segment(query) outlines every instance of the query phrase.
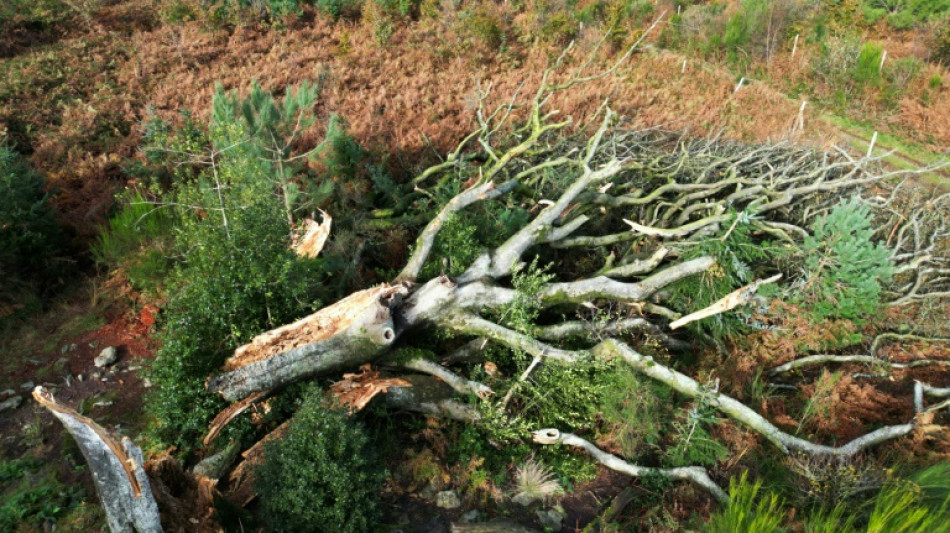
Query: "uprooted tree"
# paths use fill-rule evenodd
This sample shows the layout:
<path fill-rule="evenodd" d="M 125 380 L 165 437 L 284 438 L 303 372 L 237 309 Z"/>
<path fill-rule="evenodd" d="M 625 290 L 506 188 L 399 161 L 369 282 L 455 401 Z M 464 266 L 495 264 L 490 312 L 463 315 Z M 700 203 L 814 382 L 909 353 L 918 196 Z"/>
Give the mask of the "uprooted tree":
<path fill-rule="evenodd" d="M 915 419 L 898 421 L 838 446 L 814 442 L 781 430 L 751 407 L 721 392 L 717 381 L 692 377 L 675 369 L 677 355 L 704 343 L 724 345 L 698 325 L 728 318 L 753 329 L 772 298 L 787 298 L 808 305 L 859 306 L 870 297 L 894 307 L 950 296 L 949 195 L 925 191 L 913 183 L 918 172 L 887 171 L 878 157 L 855 158 L 843 151 L 825 153 L 788 144 L 751 145 L 714 138 L 692 138 L 663 131 L 630 129 L 605 103 L 587 125 L 577 127 L 548 109 L 552 96 L 599 80 L 616 69 L 584 76 L 589 64 L 557 82 L 567 51 L 548 72 L 526 108 L 510 102 L 489 111 L 485 92 L 475 115 L 480 126 L 440 163 L 422 172 L 411 182 L 418 194 L 451 183 L 465 183 L 423 228 L 403 269 L 391 282 L 359 291 L 300 320 L 265 333 L 238 349 L 205 386 L 231 404 L 212 423 L 204 442 L 207 447 L 233 418 L 294 382 L 351 372 L 370 363 L 374 377 L 361 384 L 359 374 L 349 374 L 336 391 L 357 409 L 373 398 L 391 407 L 480 425 L 488 411 L 510 422 L 518 418 L 517 391 L 536 386 L 531 376 L 547 365 L 575 366 L 594 360 L 621 361 L 638 374 L 696 400 L 764 438 L 778 453 L 849 457 L 879 443 L 932 428 L 935 412 L 946 405 L 947 390 L 920 382 L 915 387 Z M 464 265 L 448 264 L 434 254 L 441 230 L 470 205 L 517 197 L 534 214 L 496 245 Z M 564 427 L 536 427 L 530 437 L 538 445 L 561 444 L 582 449 L 607 467 L 633 476 L 654 475 L 695 483 L 719 502 L 729 499 L 718 483 L 700 466 L 665 468 L 639 466 L 603 450 Z M 493 345 L 528 355 L 518 373 L 493 375 L 491 385 L 470 379 L 460 369 L 485 362 Z M 835 245 L 856 233 L 815 235 L 822 222 L 851 212 L 874 220 L 873 226 L 857 228 L 871 237 L 865 248 Z M 891 367 L 899 365 L 877 356 L 877 341 L 867 356 L 815 355 L 770 370 L 777 376 L 801 366 L 864 360 Z M 452 348 L 434 359 L 411 347 L 431 332 L 440 332 Z M 258 443 L 232 473 L 229 482 L 248 486 L 250 468 L 262 459 Z M 203 478 L 225 478 L 237 453 L 228 449 L 221 468 L 202 463 Z M 705 298 L 683 298 L 683 283 L 693 279 Z M 95 472 L 129 464 L 123 460 L 90 462 Z M 137 487 L 141 479 L 133 463 L 126 478 Z M 101 499 L 112 499 L 110 484 L 98 484 Z M 103 446 L 101 439 L 81 439 L 82 448 Z M 426 269 L 441 262 L 442 274 L 424 277 Z M 824 279 L 847 268 L 856 269 L 825 284 Z M 860 261 L 840 255 L 846 253 L 867 253 Z M 862 271 L 864 261 L 881 267 Z M 72 416 L 72 426 L 89 421 Z M 286 424 L 266 438 L 279 437 Z"/>

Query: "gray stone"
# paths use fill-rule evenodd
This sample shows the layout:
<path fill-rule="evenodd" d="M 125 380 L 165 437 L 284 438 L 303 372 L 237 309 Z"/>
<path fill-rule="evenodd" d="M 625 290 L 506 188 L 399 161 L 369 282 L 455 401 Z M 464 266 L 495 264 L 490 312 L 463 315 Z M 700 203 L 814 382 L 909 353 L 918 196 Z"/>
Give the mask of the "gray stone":
<path fill-rule="evenodd" d="M 5 400 L 0 403 L 0 413 L 9 410 L 13 410 L 17 409 L 20 405 L 22 401 L 22 397 L 18 396 L 11 396 Z"/>
<path fill-rule="evenodd" d="M 435 483 L 430 482 L 426 487 L 419 492 L 420 497 L 426 500 L 430 500 L 434 499 L 438 491 L 439 487 L 434 484 Z"/>
<path fill-rule="evenodd" d="M 523 492 L 522 492 L 515 495 L 512 499 L 513 502 L 525 507 L 532 505 L 538 499 Z"/>
<path fill-rule="evenodd" d="M 544 511 L 540 510 L 536 512 L 540 523 L 543 527 L 557 531 L 561 529 L 566 516 L 564 512 L 556 508 L 552 508 Z"/>
<path fill-rule="evenodd" d="M 448 509 L 457 509 L 461 504 L 458 494 L 454 491 L 450 490 L 448 491 L 442 491 L 437 494 L 435 502 L 437 507 Z"/>
<path fill-rule="evenodd" d="M 29 381 L 22 383 L 20 386 L 21 390 L 26 391 L 31 391 L 35 388 L 34 382 L 30 381 Z"/>
<path fill-rule="evenodd" d="M 84 381 L 85 377 L 85 375 L 81 373 L 80 373 L 76 375 L 76 377 L 77 381 L 81 382 Z"/>
<path fill-rule="evenodd" d="M 0 397 L 6 397 L 15 395 L 16 393 L 17 392 L 12 389 L 4 389 L 6 390 L 0 391 Z"/>
<path fill-rule="evenodd" d="M 116 348 L 111 346 L 103 349 L 97 357 L 95 358 L 94 363 L 96 367 L 101 368 L 109 366 L 115 363 L 118 358 L 118 352 Z"/>
<path fill-rule="evenodd" d="M 143 387 L 146 388 L 151 388 L 153 385 L 151 381 L 147 378 L 143 379 Z"/>
<path fill-rule="evenodd" d="M 469 523 L 473 522 L 477 520 L 479 516 L 479 512 L 476 508 L 472 510 L 467 512 L 462 515 L 460 519 L 461 523 Z"/>

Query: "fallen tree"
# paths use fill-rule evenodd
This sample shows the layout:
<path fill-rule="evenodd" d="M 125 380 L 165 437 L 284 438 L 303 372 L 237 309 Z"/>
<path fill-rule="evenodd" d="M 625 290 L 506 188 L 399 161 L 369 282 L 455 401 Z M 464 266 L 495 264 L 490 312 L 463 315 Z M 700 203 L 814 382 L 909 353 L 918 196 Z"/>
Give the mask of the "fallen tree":
<path fill-rule="evenodd" d="M 569 55 L 567 51 L 547 73 L 526 109 L 508 103 L 488 112 L 486 91 L 476 112 L 479 128 L 442 162 L 421 173 L 412 183 L 420 195 L 460 187 L 422 230 L 402 271 L 389 283 L 362 290 L 293 323 L 262 334 L 236 352 L 205 386 L 233 404 L 214 420 L 204 443 L 211 446 L 222 427 L 257 403 L 296 382 L 351 372 L 369 363 L 382 371 L 386 384 L 361 391 L 358 377 L 344 387 L 363 405 L 376 395 L 393 408 L 479 424 L 485 407 L 515 418 L 512 398 L 520 388 L 532 387 L 532 373 L 544 365 L 578 365 L 598 358 L 624 361 L 634 372 L 707 405 L 765 439 L 781 453 L 852 456 L 882 442 L 906 435 L 923 426 L 915 419 L 897 421 L 838 447 L 785 433 L 752 408 L 719 391 L 718 384 L 704 383 L 675 369 L 675 352 L 696 349 L 704 340 L 717 341 L 693 325 L 750 307 L 764 307 L 760 287 L 778 284 L 777 295 L 809 292 L 827 264 L 806 275 L 767 255 L 783 246 L 785 258 L 799 250 L 813 223 L 839 207 L 843 199 L 858 198 L 877 218 L 876 243 L 887 250 L 894 271 L 885 302 L 895 305 L 945 297 L 950 289 L 947 249 L 949 195 L 934 194 L 926 200 L 928 209 L 903 217 L 900 204 L 915 172 L 885 170 L 879 157 L 854 158 L 842 151 L 826 153 L 782 143 L 753 145 L 710 138 L 691 138 L 663 131 L 630 129 L 605 103 L 587 125 L 577 127 L 547 109 L 552 97 L 610 74 L 614 68 L 593 76 L 583 74 L 590 61 L 561 82 L 555 79 Z M 515 197 L 535 214 L 495 246 L 437 276 L 423 276 L 426 266 L 444 260 L 433 256 L 441 229 L 472 205 Z M 703 467 L 645 468 L 603 451 L 568 428 L 535 428 L 534 440 L 541 444 L 561 443 L 581 448 L 608 467 L 635 476 L 649 474 L 693 482 L 722 502 L 727 496 Z M 485 359 L 488 345 L 526 354 L 530 362 L 516 375 L 498 376 L 491 386 L 463 374 L 465 366 Z M 700 308 L 686 308 L 676 288 L 693 279 L 720 281 L 731 285 Z M 450 334 L 454 345 L 441 361 L 407 353 L 417 339 L 435 332 Z M 262 460 L 256 444 L 230 477 L 240 487 L 241 505 L 253 498 L 249 463 Z M 745 246 L 766 250 L 757 264 L 746 264 L 734 251 L 716 246 L 741 237 Z M 586 310 L 605 318 L 600 321 L 572 319 Z M 813 363 L 811 359 L 772 370 L 776 373 Z M 664 357 L 644 355 L 637 343 Z M 539 260 L 554 265 L 546 270 L 537 266 Z M 228 469 L 215 469 L 222 479 Z"/>

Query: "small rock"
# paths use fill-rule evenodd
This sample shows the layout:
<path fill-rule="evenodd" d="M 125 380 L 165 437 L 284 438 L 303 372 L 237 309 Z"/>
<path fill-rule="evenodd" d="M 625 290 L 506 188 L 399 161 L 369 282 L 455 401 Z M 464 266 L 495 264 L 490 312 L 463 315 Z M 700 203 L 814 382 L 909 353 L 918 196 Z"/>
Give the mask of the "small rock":
<path fill-rule="evenodd" d="M 107 382 L 110 380 L 106 377 L 102 377 L 101 380 L 101 382 Z"/>
<path fill-rule="evenodd" d="M 118 358 L 118 350 L 114 347 L 110 346 L 102 350 L 99 355 L 95 358 L 94 363 L 96 367 L 101 368 L 109 366 L 115 363 Z"/>
<path fill-rule="evenodd" d="M 94 403 L 92 407 L 106 407 L 110 406 L 114 404 L 114 402 L 109 400 L 101 400 Z"/>
<path fill-rule="evenodd" d="M 442 491 L 437 494 L 435 502 L 437 507 L 448 509 L 457 509 L 461 504 L 458 494 L 454 491 L 450 490 L 451 491 Z"/>
<path fill-rule="evenodd" d="M 80 373 L 76 375 L 76 377 L 77 381 L 81 382 L 84 381 L 85 377 L 84 374 Z"/>
<path fill-rule="evenodd" d="M 513 502 L 525 507 L 532 505 L 538 498 L 533 497 L 522 492 L 515 495 L 512 499 Z"/>
<path fill-rule="evenodd" d="M 419 492 L 420 497 L 426 500 L 430 500 L 434 499 L 438 491 L 438 487 L 434 484 L 430 482 L 426 487 Z"/>
<path fill-rule="evenodd" d="M 473 522 L 478 519 L 479 513 L 477 509 L 472 510 L 467 512 L 462 515 L 460 520 L 464 523 L 469 523 Z"/>
<path fill-rule="evenodd" d="M 98 341 L 93 341 L 89 343 L 89 347 L 94 349 L 95 348 L 98 346 Z"/>
<path fill-rule="evenodd" d="M 153 385 L 151 381 L 147 378 L 143 379 L 143 387 L 146 388 L 151 388 Z"/>
<path fill-rule="evenodd" d="M 66 357 L 62 357 L 57 359 L 56 363 L 62 365 L 66 365 L 64 364 L 68 363 L 69 359 L 65 358 Z"/>
<path fill-rule="evenodd" d="M 544 511 L 539 510 L 536 513 L 542 526 L 557 531 L 562 528 L 563 521 L 566 516 L 563 512 L 555 508 Z"/>
<path fill-rule="evenodd" d="M 63 345 L 61 348 L 61 353 L 64 354 L 69 350 L 69 345 Z"/>
<path fill-rule="evenodd" d="M 22 401 L 22 397 L 18 396 L 12 396 L 0 403 L 0 413 L 9 410 L 13 410 L 17 409 L 20 405 Z"/>
<path fill-rule="evenodd" d="M 17 393 L 12 389 L 6 389 L 2 391 L 0 391 L 0 397 L 4 397 L 11 396 L 15 395 Z"/>
<path fill-rule="evenodd" d="M 142 367 L 140 366 L 135 365 L 131 365 L 125 370 L 132 372 L 141 370 Z"/>
<path fill-rule="evenodd" d="M 26 391 L 31 391 L 35 388 L 34 382 L 30 381 L 29 381 L 22 383 L 20 386 L 21 390 Z"/>
<path fill-rule="evenodd" d="M 101 373 L 97 371 L 95 371 L 90 373 L 89 377 L 94 380 L 98 379 L 101 377 Z"/>

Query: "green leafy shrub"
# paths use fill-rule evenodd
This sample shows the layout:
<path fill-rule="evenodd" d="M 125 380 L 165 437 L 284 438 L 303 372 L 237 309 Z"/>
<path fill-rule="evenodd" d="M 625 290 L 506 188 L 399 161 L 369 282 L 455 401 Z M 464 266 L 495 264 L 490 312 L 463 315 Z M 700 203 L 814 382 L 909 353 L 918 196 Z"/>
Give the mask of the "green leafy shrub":
<path fill-rule="evenodd" d="M 835 206 L 829 214 L 815 221 L 810 228 L 812 233 L 803 242 L 805 276 L 794 288 L 796 301 L 810 305 L 812 320 L 819 321 L 828 318 L 859 320 L 872 314 L 879 308 L 882 283 L 887 282 L 893 274 L 894 268 L 890 258 L 890 251 L 882 244 L 873 243 L 872 217 L 869 208 L 856 198 Z"/>
<path fill-rule="evenodd" d="M 672 433 L 671 437 L 672 445 L 665 449 L 662 461 L 666 464 L 673 467 L 699 465 L 712 465 L 728 456 L 728 449 L 709 434 L 709 428 L 719 422 L 715 409 L 710 402 L 709 390 L 704 389 L 703 395 L 697 399 L 694 406 L 685 413 L 685 417 L 675 417 L 671 423 Z"/>
<path fill-rule="evenodd" d="M 321 12 L 330 16 L 335 20 L 345 17 L 355 16 L 359 11 L 362 3 L 361 0 L 315 0 L 315 4 Z"/>
<path fill-rule="evenodd" d="M 944 65 L 950 67 L 950 22 L 946 22 L 934 34 L 932 46 L 932 59 L 936 62 Z M 950 21 L 950 17 L 948 17 L 947 21 Z"/>
<path fill-rule="evenodd" d="M 5 301 L 8 297 L 18 294 L 47 294 L 61 284 L 66 264 L 62 257 L 66 242 L 64 233 L 57 222 L 54 210 L 50 204 L 51 193 L 45 190 L 45 180 L 41 175 L 30 169 L 20 155 L 8 147 L 0 145 L 0 208 L 0 295 L 0 319 L 12 313 L 3 311 L 23 304 L 16 302 L 22 298 L 16 296 L 14 301 Z"/>
<path fill-rule="evenodd" d="M 255 487 L 261 498 L 261 509 L 270 530 L 292 532 L 353 532 L 372 531 L 380 515 L 379 493 L 385 474 L 373 453 L 373 448 L 364 429 L 350 418 L 346 412 L 326 405 L 318 388 L 312 387 L 303 397 L 301 408 L 292 419 L 287 434 L 277 440 L 264 443 L 264 462 L 255 472 Z"/>
<path fill-rule="evenodd" d="M 0 4 L 0 28 L 20 27 L 24 26 L 37 27 L 49 26 L 66 18 L 69 14 L 69 10 L 61 0 L 6 0 Z"/>
<path fill-rule="evenodd" d="M 821 83 L 830 86 L 846 89 L 852 80 L 854 67 L 862 50 L 862 45 L 858 40 L 850 36 L 844 36 L 831 38 L 820 42 L 818 54 L 812 57 L 811 62 L 812 75 Z M 879 64 L 873 65 L 876 69 Z"/>
<path fill-rule="evenodd" d="M 212 118 L 206 133 L 188 127 L 175 133 L 168 128 L 154 128 L 153 142 L 168 149 L 152 150 L 150 154 L 205 153 L 214 158 L 215 164 L 192 167 L 167 161 L 174 170 L 173 186 L 160 197 L 175 218 L 174 255 L 178 260 L 167 282 L 167 302 L 160 337 L 162 344 L 149 374 L 156 386 L 149 395 L 147 408 L 156 421 L 151 433 L 158 443 L 175 445 L 187 451 L 193 447 L 222 402 L 205 390 L 203 382 L 239 346 L 257 334 L 292 320 L 318 305 L 324 272 L 321 260 L 301 259 L 290 248 L 290 225 L 287 216 L 281 169 L 275 159 L 261 157 L 262 148 L 249 125 L 258 123 L 245 118 L 241 110 L 248 107 L 219 89 L 214 98 Z"/>
<path fill-rule="evenodd" d="M 166 209 L 162 209 L 140 192 L 135 191 L 120 199 L 121 206 L 97 236 L 91 247 L 91 252 L 96 261 L 107 266 L 120 266 L 127 272 L 131 284 L 138 290 L 157 290 L 167 275 L 171 265 L 169 255 L 174 219 Z"/>
<path fill-rule="evenodd" d="M 862 0 L 860 6 L 861 11 L 867 23 L 874 24 L 886 17 L 888 25 L 895 29 L 902 30 L 907 30 L 939 17 L 950 10 L 950 0 Z"/>
<path fill-rule="evenodd" d="M 919 485 L 910 480 L 900 480 L 890 484 L 878 492 L 874 499 L 869 501 L 870 513 L 860 508 L 850 507 L 841 503 L 827 511 L 822 511 L 805 516 L 805 529 L 806 533 L 823 533 L 827 532 L 844 533 L 919 533 L 946 532 L 950 527 L 950 499 L 934 502 L 929 501 Z"/>

